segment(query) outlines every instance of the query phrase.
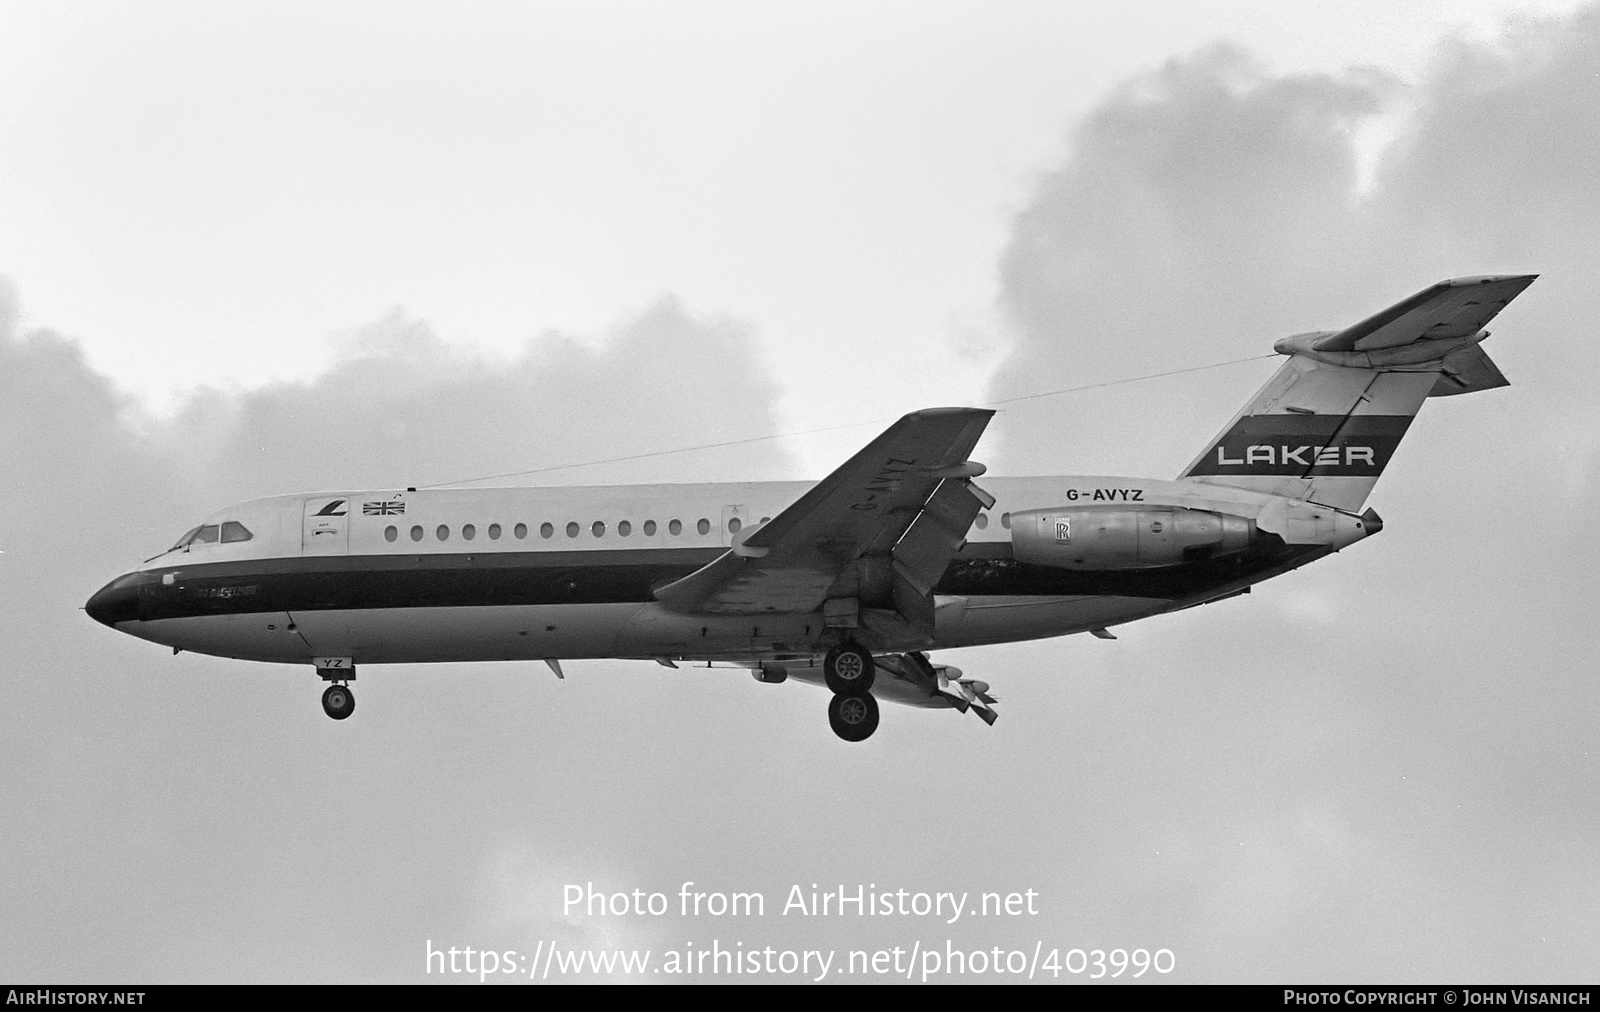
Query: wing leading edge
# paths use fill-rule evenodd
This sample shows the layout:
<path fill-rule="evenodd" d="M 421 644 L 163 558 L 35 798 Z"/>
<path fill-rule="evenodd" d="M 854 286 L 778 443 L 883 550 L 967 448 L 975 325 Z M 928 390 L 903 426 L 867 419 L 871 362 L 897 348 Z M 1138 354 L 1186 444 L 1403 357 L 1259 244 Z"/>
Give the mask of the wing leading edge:
<path fill-rule="evenodd" d="M 883 592 L 909 623 L 932 623 L 932 589 L 979 511 L 994 501 L 969 481 L 985 469 L 967 459 L 994 413 L 986 409 L 938 408 L 909 413 L 766 524 L 736 536 L 732 549 L 701 569 L 656 591 L 654 596 L 673 611 L 716 614 L 808 613 L 817 610 L 840 580 L 850 583 L 848 596 L 872 599 L 860 593 L 860 568 L 884 573 Z"/>

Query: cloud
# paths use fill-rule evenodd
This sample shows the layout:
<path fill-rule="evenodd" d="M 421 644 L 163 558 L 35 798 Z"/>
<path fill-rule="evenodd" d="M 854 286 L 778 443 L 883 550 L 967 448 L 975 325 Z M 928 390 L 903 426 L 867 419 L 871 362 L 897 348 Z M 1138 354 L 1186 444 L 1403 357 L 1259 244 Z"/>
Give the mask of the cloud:
<path fill-rule="evenodd" d="M 1003 255 L 1001 304 L 1013 345 L 990 390 L 995 399 L 1265 352 L 1280 335 L 1351 323 L 1445 276 L 1536 271 L 1543 277 L 1495 323 L 1488 347 L 1515 384 L 1510 390 L 1429 403 L 1371 500 L 1390 523 L 1379 539 L 1260 587 L 1251 597 L 1126 629 L 1119 677 L 1149 687 L 1134 708 L 1112 694 L 1086 702 L 1109 727 L 1096 746 L 1129 758 L 1118 784 L 1142 800 L 1138 826 L 1110 837 L 1140 857 L 1095 894 L 1109 905 L 1151 874 L 1152 905 L 1214 980 L 1310 976 L 1562 978 L 1596 966 L 1571 940 L 1595 930 L 1595 918 L 1568 902 L 1542 920 L 1563 889 L 1594 897 L 1600 881 L 1574 854 L 1600 843 L 1600 820 L 1572 808 L 1593 772 L 1592 729 L 1600 699 L 1586 675 L 1597 642 L 1590 630 L 1600 546 L 1576 535 L 1594 511 L 1600 373 L 1591 335 L 1600 189 L 1600 7 L 1564 19 L 1521 22 L 1494 45 L 1450 39 L 1415 83 L 1359 68 L 1340 74 L 1271 74 L 1234 47 L 1209 48 L 1126 83 L 1073 131 L 1068 159 L 1041 177 Z M 1174 475 L 1277 364 L 1266 362 L 1017 406 L 998 419 L 1002 469 Z M 1363 188 L 1355 168 L 1362 124 L 1386 115 L 1400 124 Z"/>
<path fill-rule="evenodd" d="M 425 940 L 514 948 L 546 921 L 507 912 L 525 901 L 501 895 L 507 854 L 552 854 L 550 868 L 647 870 L 651 860 L 643 837 L 596 866 L 592 834 L 631 837 L 630 763 L 595 765 L 590 748 L 674 702 L 660 682 L 637 693 L 603 679 L 596 688 L 622 706 L 591 700 L 565 715 L 522 696 L 532 688 L 524 665 L 426 669 L 414 717 L 384 720 L 378 692 L 363 693 L 362 708 L 397 737 L 355 746 L 272 702 L 278 697 L 322 722 L 308 672 L 169 655 L 97 627 L 78 610 L 88 594 L 218 506 L 247 497 L 312 489 L 421 484 L 772 433 L 777 386 L 756 356 L 747 325 L 695 315 L 668 298 L 595 340 L 544 334 L 507 362 L 448 349 L 423 322 L 398 313 L 347 337 L 337 366 L 313 380 L 239 392 L 199 390 L 171 420 L 155 419 L 87 365 L 75 341 L 43 330 L 21 333 L 16 291 L 0 287 L 0 550 L 4 706 L 19 720 L 0 746 L 0 798 L 12 814 L 0 829 L 0 848 L 14 858 L 0 874 L 0 940 L 13 970 L 35 979 L 212 980 L 416 979 Z M 787 477 L 793 465 L 778 443 L 730 447 L 713 459 L 684 455 L 533 477 L 541 481 Z M 531 857 L 516 872 L 561 895 Z M 360 684 L 407 681 L 403 667 Z M 538 692 L 560 690 L 540 666 Z M 609 733 L 584 730 L 589 720 L 606 721 Z"/>
<path fill-rule="evenodd" d="M 772 432 L 775 382 L 752 351 L 748 326 L 661 302 L 596 339 L 544 334 L 509 361 L 454 352 L 402 312 L 346 337 L 334 369 L 308 382 L 196 394 L 174 419 L 154 419 L 86 365 L 73 340 L 19 328 L 16 293 L 0 293 L 0 704 L 11 719 L 0 741 L 0 945 L 15 976 L 43 980 L 422 980 L 425 942 L 506 950 L 544 937 L 684 947 L 708 942 L 875 949 L 940 941 L 971 949 L 1172 948 L 1180 979 L 1582 979 L 1594 975 L 1597 899 L 1593 679 L 1597 404 L 1590 313 L 1597 197 L 1596 8 L 1567 19 L 1527 23 L 1495 45 L 1453 41 L 1414 84 L 1373 72 L 1274 75 L 1238 48 L 1208 48 L 1125 84 L 1077 127 L 1063 163 L 1043 175 L 1000 260 L 1007 355 L 991 394 L 1004 397 L 1265 352 L 1279 335 L 1352 320 L 1450 274 L 1536 269 L 1545 276 L 1504 315 L 1489 346 L 1515 386 L 1428 405 L 1375 494 L 1389 525 L 1379 538 L 1231 601 L 1124 628 L 1114 644 L 1085 638 L 947 653 L 1004 699 L 996 728 L 946 713 L 892 710 L 871 742 L 843 750 L 824 725 L 824 694 L 732 673 L 621 662 L 571 663 L 561 684 L 538 664 L 398 666 L 362 672 L 358 718 L 337 726 L 322 716 L 310 671 L 163 652 L 95 625 L 76 609 L 93 589 L 221 503 L 313 487 L 414 485 Z M 1267 362 L 1013 408 L 1000 417 L 995 471 L 1175 473 L 1272 368 Z M 1040 893 L 1039 916 L 944 923 L 800 918 L 561 921 L 561 889 L 571 877 L 606 890 L 761 890 L 775 912 L 792 885 Z M 790 462 L 767 444 L 558 475 L 562 481 L 789 477 Z M 1363 122 L 1411 109 L 1365 188 L 1358 190 L 1354 141 Z"/>
<path fill-rule="evenodd" d="M 513 361 L 499 362 L 452 350 L 426 324 L 398 312 L 344 339 L 342 360 L 310 384 L 279 384 L 237 395 L 203 393 L 179 416 L 171 436 L 193 447 L 195 461 L 236 499 L 291 488 L 379 487 L 424 485 L 758 435 L 776 431 L 769 408 L 779 391 L 755 357 L 748 327 L 732 321 L 694 318 L 672 299 L 664 299 L 596 345 L 553 333 L 531 341 Z M 759 444 L 718 454 L 630 461 L 625 469 L 585 469 L 512 476 L 512 483 L 558 484 L 734 475 L 782 476 L 788 462 Z"/>

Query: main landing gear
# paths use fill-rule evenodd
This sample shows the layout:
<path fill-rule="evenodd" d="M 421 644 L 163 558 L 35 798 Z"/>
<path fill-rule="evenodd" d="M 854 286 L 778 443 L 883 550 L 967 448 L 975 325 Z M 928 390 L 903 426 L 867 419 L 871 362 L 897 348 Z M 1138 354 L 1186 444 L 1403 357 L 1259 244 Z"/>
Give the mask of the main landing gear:
<path fill-rule="evenodd" d="M 863 741 L 874 733 L 879 723 L 879 706 L 870 691 L 875 678 L 875 666 L 871 653 L 853 642 L 846 642 L 830 650 L 824 657 L 823 672 L 826 685 L 834 693 L 828 708 L 830 727 L 841 739 L 851 742 Z"/>
<path fill-rule="evenodd" d="M 852 642 L 846 642 L 831 649 L 824 657 L 823 668 L 824 679 L 828 688 L 837 695 L 862 694 L 870 692 L 875 676 L 875 664 L 870 652 Z"/>
<path fill-rule="evenodd" d="M 334 720 L 344 720 L 353 713 L 355 706 L 353 691 L 346 683 L 355 678 L 356 674 L 353 665 L 345 663 L 338 667 L 317 667 L 317 674 L 324 680 L 331 683 L 322 695 L 322 705 L 327 715 Z"/>

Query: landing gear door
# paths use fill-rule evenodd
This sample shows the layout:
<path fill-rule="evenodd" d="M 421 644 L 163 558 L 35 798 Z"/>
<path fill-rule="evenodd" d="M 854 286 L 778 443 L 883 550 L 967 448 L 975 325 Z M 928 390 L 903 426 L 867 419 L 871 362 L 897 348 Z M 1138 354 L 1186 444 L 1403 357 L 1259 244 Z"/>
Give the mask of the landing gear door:
<path fill-rule="evenodd" d="M 350 500 L 346 498 L 316 497 L 305 500 L 302 536 L 302 554 L 307 556 L 318 555 L 345 555 L 348 550 L 348 528 Z"/>

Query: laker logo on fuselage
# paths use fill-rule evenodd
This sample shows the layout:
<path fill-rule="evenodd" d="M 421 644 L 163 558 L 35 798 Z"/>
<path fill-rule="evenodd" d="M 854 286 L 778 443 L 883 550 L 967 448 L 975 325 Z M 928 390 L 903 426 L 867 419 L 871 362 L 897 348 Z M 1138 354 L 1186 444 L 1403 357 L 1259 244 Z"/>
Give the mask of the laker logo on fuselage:
<path fill-rule="evenodd" d="M 1377 476 L 1384 469 L 1410 422 L 1411 416 L 1373 415 L 1345 417 L 1332 415 L 1259 415 L 1242 417 L 1207 453 L 1190 473 L 1197 475 L 1286 475 L 1307 477 L 1325 475 Z"/>

